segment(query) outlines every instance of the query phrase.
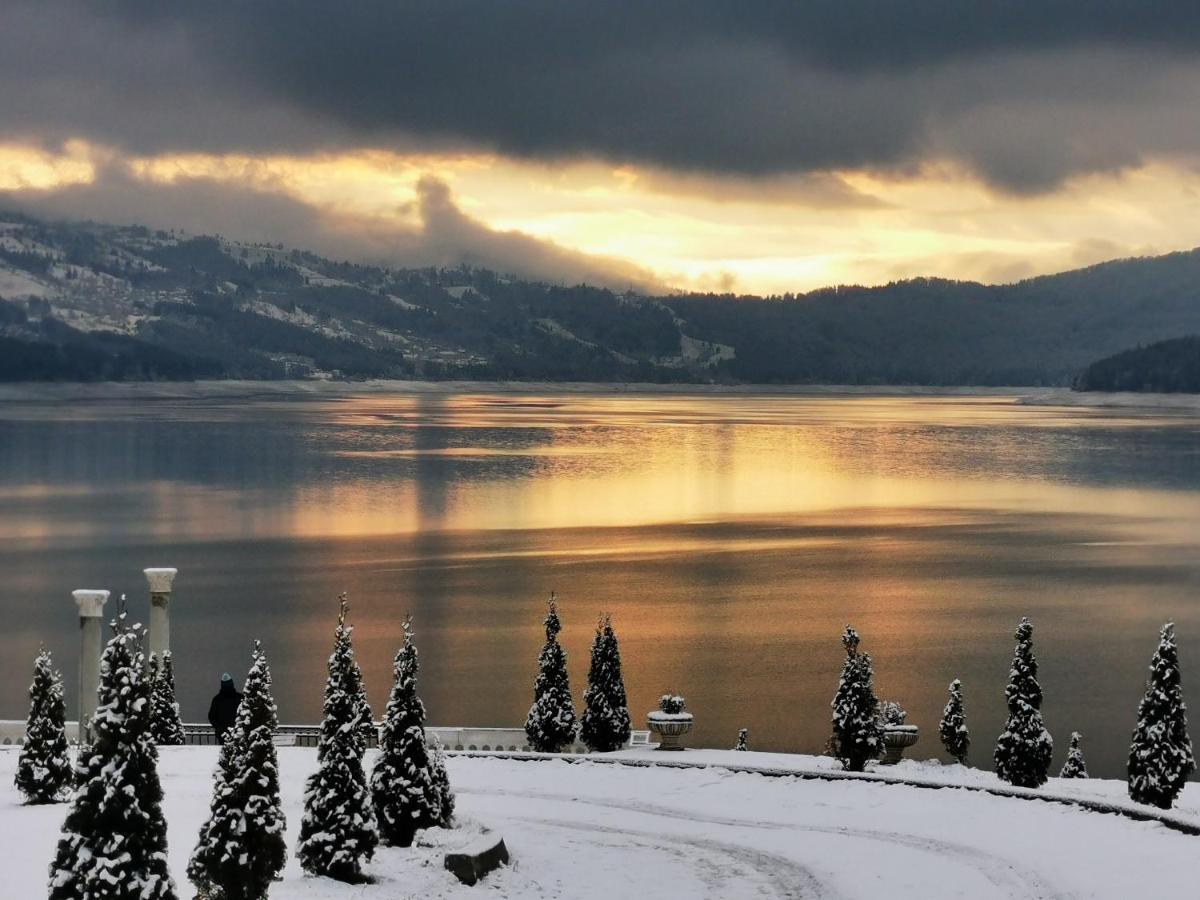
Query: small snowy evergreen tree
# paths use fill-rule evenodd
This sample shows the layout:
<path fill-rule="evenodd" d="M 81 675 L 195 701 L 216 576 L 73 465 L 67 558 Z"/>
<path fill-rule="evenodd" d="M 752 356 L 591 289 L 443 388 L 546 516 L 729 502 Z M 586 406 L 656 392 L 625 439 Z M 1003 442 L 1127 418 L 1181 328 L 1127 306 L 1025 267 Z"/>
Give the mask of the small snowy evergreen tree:
<path fill-rule="evenodd" d="M 188 876 L 204 895 L 222 900 L 262 900 L 267 897 L 269 886 L 284 866 L 286 851 L 284 834 L 285 820 L 280 800 L 278 764 L 274 738 L 278 723 L 276 705 L 271 694 L 271 674 L 260 644 L 256 641 L 235 723 L 226 734 L 219 761 L 209 819 L 205 823 L 188 868 Z"/>
<path fill-rule="evenodd" d="M 604 614 L 598 623 L 592 649 L 587 688 L 584 695 L 584 711 L 580 719 L 579 737 L 592 751 L 611 752 L 619 749 L 629 740 L 631 733 L 631 722 L 622 674 L 618 641 L 609 614 Z"/>
<path fill-rule="evenodd" d="M 35 661 L 33 680 L 29 689 L 30 711 L 26 724 L 25 741 L 19 753 L 15 784 L 27 804 L 53 803 L 63 799 L 72 782 L 72 769 L 65 729 L 65 702 L 61 675 L 53 669 L 50 654 L 42 649 Z"/>
<path fill-rule="evenodd" d="M 1053 741 L 1043 722 L 1041 713 L 1042 693 L 1037 677 L 1037 664 L 1032 645 L 1033 626 L 1026 616 L 1020 622 L 1014 635 L 1017 642 L 1006 694 L 1008 717 L 1004 732 L 999 736 L 994 753 L 994 761 L 997 775 L 1003 780 L 1020 787 L 1039 787 L 1046 782 L 1053 752 Z"/>
<path fill-rule="evenodd" d="M 361 864 L 372 857 L 379 839 L 368 785 L 362 762 L 371 723 L 360 670 L 354 658 L 351 627 L 346 624 L 348 604 L 344 594 L 339 598 L 340 608 L 333 652 L 329 659 L 323 718 L 318 745 L 318 769 L 306 782 L 304 815 L 301 822 L 298 855 L 302 868 L 310 874 L 329 877 L 344 882 L 360 882 L 362 878 Z"/>
<path fill-rule="evenodd" d="M 558 752 L 573 742 L 576 729 L 576 719 L 569 685 L 566 655 L 557 638 L 562 626 L 558 616 L 555 594 L 551 594 L 548 604 L 548 613 L 544 621 L 546 642 L 539 656 L 539 671 L 534 688 L 534 702 L 530 709 L 525 727 L 527 738 L 532 749 L 539 752 Z"/>
<path fill-rule="evenodd" d="M 739 730 L 736 744 L 733 749 L 736 751 L 748 751 L 748 728 L 743 728 Z"/>
<path fill-rule="evenodd" d="M 150 654 L 152 695 L 152 720 L 155 742 L 160 745 L 179 746 L 185 744 L 185 737 L 176 696 L 172 659 L 170 651 L 164 651 L 160 662 L 154 653 Z"/>
<path fill-rule="evenodd" d="M 403 622 L 404 645 L 396 654 L 394 662 L 394 683 L 380 731 L 379 745 L 380 753 L 371 776 L 371 789 L 381 842 L 389 846 L 411 847 L 416 831 L 439 824 L 440 794 L 433 778 L 424 729 L 425 711 L 416 689 L 419 666 L 417 649 L 414 643 L 411 618 Z"/>
<path fill-rule="evenodd" d="M 833 710 L 833 742 L 844 767 L 851 771 L 863 771 L 867 761 L 878 757 L 883 749 L 882 728 L 877 717 L 878 702 L 873 689 L 873 675 L 870 655 L 858 653 L 860 638 L 848 624 L 841 640 L 847 655 L 837 691 L 831 705 Z"/>
<path fill-rule="evenodd" d="M 102 658 L 98 708 L 92 723 L 93 742 L 79 761 L 84 773 L 66 821 L 52 866 L 48 900 L 177 900 L 167 862 L 166 823 L 161 810 L 162 792 L 157 772 L 157 750 L 150 731 L 150 693 L 141 646 L 141 626 L 126 628 L 122 609 Z"/>
<path fill-rule="evenodd" d="M 965 764 L 970 743 L 969 731 L 967 727 L 960 680 L 956 679 L 949 685 L 949 698 L 945 706 L 939 725 L 939 735 L 945 751 L 960 764 Z"/>
<path fill-rule="evenodd" d="M 439 825 L 445 828 L 449 828 L 453 821 L 455 806 L 455 797 L 449 779 L 446 754 L 440 740 L 433 734 L 429 743 L 428 748 L 430 759 L 430 771 L 437 794 L 438 802 L 437 820 Z"/>
<path fill-rule="evenodd" d="M 1060 778 L 1085 779 L 1089 777 L 1087 772 L 1085 760 L 1080 746 L 1081 736 L 1079 732 L 1072 732 L 1067 757 L 1059 776 Z"/>
<path fill-rule="evenodd" d="M 1161 630 L 1160 643 L 1151 661 L 1150 675 L 1145 694 L 1139 705 L 1137 723 L 1134 731 L 1128 764 L 1128 791 L 1133 801 L 1169 809 L 1195 767 L 1192 744 L 1188 732 L 1185 706 L 1182 695 L 1180 670 L 1173 623 L 1167 623 Z"/>

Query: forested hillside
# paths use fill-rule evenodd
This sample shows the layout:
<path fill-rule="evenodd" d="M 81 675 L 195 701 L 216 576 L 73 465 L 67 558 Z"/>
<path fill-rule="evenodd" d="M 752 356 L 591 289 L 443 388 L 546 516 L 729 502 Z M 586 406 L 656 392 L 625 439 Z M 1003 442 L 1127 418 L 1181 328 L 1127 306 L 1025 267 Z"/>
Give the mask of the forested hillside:
<path fill-rule="evenodd" d="M 14 214 L 0 214 L 0 380 L 49 380 L 336 377 L 965 385 L 1069 384 L 1089 362 L 1129 346 L 1200 331 L 1200 251 L 1128 260 L 1002 286 L 921 278 L 874 288 L 844 287 L 771 298 L 706 294 L 651 297 L 596 288 L 521 281 L 482 269 L 398 269 L 325 259 L 303 250 L 134 227 L 42 222 Z"/>
<path fill-rule="evenodd" d="M 1082 372 L 1075 385 L 1079 391 L 1121 391 L 1175 393 L 1200 393 L 1200 336 L 1186 336 L 1124 351 L 1093 363 Z"/>

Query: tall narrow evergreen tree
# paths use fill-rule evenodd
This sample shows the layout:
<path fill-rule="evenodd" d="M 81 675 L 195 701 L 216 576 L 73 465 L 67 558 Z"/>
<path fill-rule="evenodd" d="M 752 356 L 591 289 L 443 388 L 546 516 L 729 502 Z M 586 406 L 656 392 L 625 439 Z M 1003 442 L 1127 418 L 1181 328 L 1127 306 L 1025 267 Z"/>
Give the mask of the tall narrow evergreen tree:
<path fill-rule="evenodd" d="M 310 874 L 330 877 L 343 882 L 362 881 L 361 863 L 372 858 L 379 839 L 367 779 L 362 762 L 371 723 L 360 670 L 354 657 L 351 627 L 346 624 L 348 602 L 344 594 L 339 598 L 340 608 L 333 652 L 329 659 L 323 718 L 318 745 L 318 770 L 307 780 L 298 854 L 302 868 Z"/>
<path fill-rule="evenodd" d="M 1014 635 L 1017 641 L 1006 696 L 1008 716 L 1004 732 L 999 736 L 993 757 L 997 774 L 1003 780 L 1020 787 L 1038 787 L 1046 782 L 1053 752 L 1053 741 L 1043 722 L 1041 713 L 1042 693 L 1037 677 L 1037 664 L 1032 645 L 1033 626 L 1026 616 L 1020 622 Z"/>
<path fill-rule="evenodd" d="M 1137 723 L 1134 731 L 1128 764 L 1128 790 L 1133 801 L 1169 809 L 1195 767 L 1192 744 L 1188 732 L 1185 706 L 1182 695 L 1181 676 L 1173 623 L 1168 623 L 1161 629 L 1160 642 L 1151 662 L 1150 675 L 1145 694 L 1139 705 Z"/>
<path fill-rule="evenodd" d="M 160 662 L 154 653 L 150 654 L 152 679 L 152 720 L 155 742 L 160 745 L 178 746 L 185 744 L 185 735 L 181 721 L 179 706 L 176 700 L 176 692 L 171 651 L 164 651 Z"/>
<path fill-rule="evenodd" d="M 157 772 L 157 749 L 150 734 L 149 689 L 141 647 L 141 626 L 125 627 L 122 609 L 102 658 L 98 709 L 92 721 L 93 741 L 79 765 L 85 769 L 51 867 L 49 900 L 176 900 L 176 891 L 167 864 L 166 823 L 161 810 L 162 792 Z"/>
<path fill-rule="evenodd" d="M 72 771 L 65 728 L 65 702 L 61 675 L 53 669 L 50 654 L 42 649 L 35 661 L 33 680 L 29 689 L 30 711 L 26 724 L 25 741 L 19 754 L 15 784 L 27 804 L 53 803 L 63 799 L 71 785 Z"/>
<path fill-rule="evenodd" d="M 452 825 L 456 804 L 455 797 L 449 780 L 446 755 L 441 742 L 436 735 L 432 735 L 429 743 L 430 769 L 438 800 L 437 823 L 443 827 L 448 828 Z"/>
<path fill-rule="evenodd" d="M 735 747 L 733 749 L 736 751 L 748 751 L 748 728 L 741 728 L 739 731 Z"/>
<path fill-rule="evenodd" d="M 587 688 L 583 699 L 585 708 L 580 720 L 579 736 L 592 751 L 607 752 L 618 750 L 629 740 L 631 733 L 631 722 L 622 674 L 619 647 L 609 614 L 604 614 L 598 622 L 592 649 Z"/>
<path fill-rule="evenodd" d="M 1085 760 L 1080 746 L 1081 736 L 1079 732 L 1072 732 L 1067 758 L 1061 771 L 1059 777 L 1070 779 L 1088 778 Z"/>
<path fill-rule="evenodd" d="M 858 652 L 860 637 L 848 624 L 841 639 L 847 655 L 836 694 L 831 704 L 833 711 L 832 719 L 836 751 L 846 770 L 863 771 L 867 761 L 878 757 L 883 749 L 882 728 L 877 717 L 878 701 L 873 690 L 873 674 L 870 655 Z"/>
<path fill-rule="evenodd" d="M 939 725 L 939 735 L 945 751 L 960 764 L 965 764 L 970 743 L 969 731 L 967 727 L 960 680 L 956 679 L 949 685 L 949 698 L 945 706 Z"/>
<path fill-rule="evenodd" d="M 534 701 L 528 714 L 525 730 L 531 749 L 541 752 L 559 752 L 574 741 L 576 729 L 576 718 L 569 686 L 566 655 L 557 638 L 562 626 L 558 616 L 555 594 L 551 594 L 548 604 L 548 613 L 544 621 L 546 641 L 539 657 L 539 673 L 534 684 Z"/>
<path fill-rule="evenodd" d="M 417 648 L 414 643 L 411 617 L 403 622 L 404 644 L 394 658 L 394 683 L 380 731 L 379 747 L 380 753 L 371 776 L 372 797 L 381 840 L 385 845 L 407 847 L 411 845 L 417 831 L 438 824 L 440 799 L 433 777 L 424 728 L 425 710 L 416 690 L 419 665 Z"/>
<path fill-rule="evenodd" d="M 276 705 L 271 694 L 271 674 L 260 644 L 256 641 L 235 724 L 228 732 L 222 748 L 211 809 L 188 867 L 188 876 L 206 896 L 223 900 L 265 900 L 271 883 L 284 866 L 286 855 L 284 832 L 286 823 L 280 800 L 278 764 L 274 738 L 278 723 Z"/>

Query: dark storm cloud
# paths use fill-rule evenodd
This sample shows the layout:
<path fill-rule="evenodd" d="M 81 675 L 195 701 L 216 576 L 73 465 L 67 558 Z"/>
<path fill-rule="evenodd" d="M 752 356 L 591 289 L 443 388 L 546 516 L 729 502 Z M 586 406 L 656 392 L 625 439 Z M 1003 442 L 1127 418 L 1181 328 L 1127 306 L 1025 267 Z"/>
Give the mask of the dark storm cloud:
<path fill-rule="evenodd" d="M 1076 172 L 1118 169 L 1152 154 L 1194 155 L 1200 151 L 1200 130 L 1193 93 L 1200 82 L 1200 3 L 1140 3 L 1111 0 L 1026 2 L 770 0 L 748 3 L 708 0 L 568 2 L 557 0 L 444 0 L 336 3 L 286 0 L 210 4 L 130 1 L 101 4 L 9 1 L 0 12 L 0 122 L 8 132 L 52 139 L 81 134 L 136 150 L 306 150 L 365 144 L 395 148 L 479 148 L 532 157 L 596 156 L 683 170 L 751 176 L 852 167 L 906 168 L 932 158 L 960 160 L 999 186 L 1039 191 Z"/>

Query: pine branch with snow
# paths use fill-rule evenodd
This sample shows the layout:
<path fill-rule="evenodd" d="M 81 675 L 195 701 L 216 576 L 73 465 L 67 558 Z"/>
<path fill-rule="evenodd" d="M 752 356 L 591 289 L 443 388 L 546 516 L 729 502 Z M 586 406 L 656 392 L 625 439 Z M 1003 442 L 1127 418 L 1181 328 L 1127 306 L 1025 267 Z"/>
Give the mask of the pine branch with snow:
<path fill-rule="evenodd" d="M 1133 800 L 1166 809 L 1170 808 L 1196 765 L 1187 725 L 1186 706 L 1182 698 L 1181 675 L 1173 623 L 1167 623 L 1161 630 L 1159 645 L 1152 658 L 1149 679 L 1144 696 L 1140 703 L 1128 761 L 1128 791 Z"/>
<path fill-rule="evenodd" d="M 945 751 L 960 764 L 965 764 L 970 743 L 970 737 L 966 722 L 961 683 L 959 679 L 955 679 L 949 686 L 949 698 L 945 706 L 939 725 L 939 735 Z"/>
<path fill-rule="evenodd" d="M 176 690 L 171 651 L 164 651 L 160 662 L 154 653 L 150 654 L 152 694 L 152 720 L 155 742 L 160 745 L 179 746 L 185 744 L 185 735 L 181 720 L 179 705 L 176 699 Z"/>
<path fill-rule="evenodd" d="M 557 638 L 562 626 L 558 615 L 555 595 L 552 594 L 548 603 L 548 613 L 544 621 L 546 641 L 539 656 L 539 673 L 534 684 L 534 702 L 528 714 L 525 730 L 530 746 L 537 752 L 559 752 L 574 741 L 576 730 L 576 719 L 569 684 L 566 655 Z"/>
<path fill-rule="evenodd" d="M 1037 663 L 1032 644 L 1033 626 L 1026 616 L 1020 622 L 1014 635 L 1017 642 L 1006 692 L 1006 699 L 1009 713 L 1004 732 L 999 736 L 994 753 L 994 759 L 997 775 L 1003 780 L 1020 787 L 1039 787 L 1046 782 L 1053 753 L 1053 740 L 1044 725 L 1041 713 L 1042 693 L 1037 677 Z"/>
<path fill-rule="evenodd" d="M 1078 732 L 1072 732 L 1067 758 L 1060 772 L 1059 778 L 1072 779 L 1088 779 L 1088 774 L 1084 757 L 1080 745 L 1082 735 Z"/>
<path fill-rule="evenodd" d="M 414 643 L 411 617 L 403 622 L 404 643 L 394 659 L 394 683 L 380 731 L 379 745 L 380 753 L 372 773 L 371 786 L 374 808 L 381 841 L 387 846 L 410 847 L 417 831 L 438 824 L 440 819 L 440 792 L 434 781 L 424 728 L 425 710 L 416 690 L 419 665 L 418 652 Z"/>
<path fill-rule="evenodd" d="M 883 749 L 882 728 L 878 720 L 878 701 L 874 692 L 872 664 L 868 654 L 858 652 L 860 637 L 848 624 L 841 639 L 847 655 L 836 694 L 832 702 L 833 742 L 838 756 L 848 771 L 863 771 L 867 761 L 878 757 Z"/>
<path fill-rule="evenodd" d="M 63 799 L 72 784 L 72 770 L 65 728 L 65 701 L 61 674 L 53 669 L 50 654 L 43 649 L 36 658 L 33 679 L 29 689 L 30 709 L 25 732 L 25 741 L 20 751 L 14 783 L 27 804 L 55 803 Z"/>
<path fill-rule="evenodd" d="M 209 817 L 202 829 L 188 868 L 188 876 L 204 895 L 222 900 L 261 900 L 267 896 L 269 886 L 282 870 L 286 858 L 285 821 L 280 798 L 278 759 L 273 739 L 278 726 L 277 709 L 271 693 L 271 673 L 260 644 L 256 641 L 235 724 L 228 730 L 220 754 Z"/>
<path fill-rule="evenodd" d="M 372 858 L 379 839 L 363 760 L 368 735 L 372 726 L 360 669 L 354 657 L 351 627 L 346 624 L 348 605 L 345 594 L 339 598 L 340 606 L 334 650 L 329 659 L 323 718 L 318 745 L 318 770 L 307 780 L 298 854 L 301 866 L 307 873 L 352 883 L 362 881 L 362 863 Z"/>
<path fill-rule="evenodd" d="M 587 688 L 583 700 L 585 709 L 580 719 L 579 737 L 592 751 L 607 752 L 618 750 L 629 740 L 631 733 L 631 721 L 622 673 L 619 646 L 612 624 L 611 615 L 605 614 L 598 623 L 592 649 Z"/>
<path fill-rule="evenodd" d="M 48 900 L 176 900 L 177 894 L 168 869 L 166 824 L 161 807 L 163 795 L 157 771 L 157 751 L 150 729 L 150 687 L 140 646 L 142 635 L 140 626 L 125 627 L 123 609 L 102 657 L 97 712 L 91 723 L 94 742 L 81 752 L 82 781 L 66 819 L 51 870 Z"/>

